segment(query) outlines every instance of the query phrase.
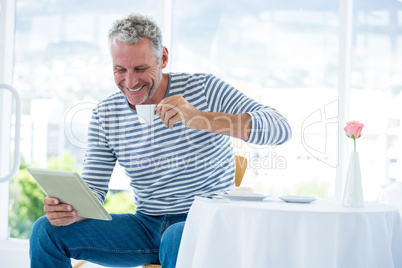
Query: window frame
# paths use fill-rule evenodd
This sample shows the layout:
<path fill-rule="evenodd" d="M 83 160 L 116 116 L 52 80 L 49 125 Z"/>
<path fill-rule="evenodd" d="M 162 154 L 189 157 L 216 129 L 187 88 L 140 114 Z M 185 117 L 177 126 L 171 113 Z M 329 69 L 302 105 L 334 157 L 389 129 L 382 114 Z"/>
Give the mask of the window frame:
<path fill-rule="evenodd" d="M 1 0 L 0 5 L 0 44 L 5 44 L 0 47 L 0 55 L 4 60 L 0 62 L 0 83 L 3 83 L 11 85 L 12 83 L 13 68 L 6 68 L 13 65 L 13 63 L 15 20 L 15 4 L 16 0 Z M 9 146 L 10 138 L 10 132 L 11 124 L 10 120 L 11 114 L 11 98 L 3 92 L 0 92 L 0 99 L 1 103 L 0 114 L 0 120 L 2 123 L 0 126 L 0 141 L 1 147 L 5 146 Z M 0 183 L 0 242 L 8 239 L 8 225 L 9 213 L 8 208 L 9 200 L 9 182 Z M 2 150 L 0 150 L 0 177 L 7 175 L 10 164 L 10 155 Z"/>

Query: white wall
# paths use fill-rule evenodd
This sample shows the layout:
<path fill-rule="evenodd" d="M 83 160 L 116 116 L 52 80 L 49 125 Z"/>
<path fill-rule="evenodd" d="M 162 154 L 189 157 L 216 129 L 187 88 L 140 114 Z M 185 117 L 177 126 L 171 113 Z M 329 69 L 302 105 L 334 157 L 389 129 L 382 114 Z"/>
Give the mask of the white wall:
<path fill-rule="evenodd" d="M 0 240 L 0 267 L 25 268 L 30 267 L 29 262 L 29 246 L 28 241 L 24 240 Z"/>

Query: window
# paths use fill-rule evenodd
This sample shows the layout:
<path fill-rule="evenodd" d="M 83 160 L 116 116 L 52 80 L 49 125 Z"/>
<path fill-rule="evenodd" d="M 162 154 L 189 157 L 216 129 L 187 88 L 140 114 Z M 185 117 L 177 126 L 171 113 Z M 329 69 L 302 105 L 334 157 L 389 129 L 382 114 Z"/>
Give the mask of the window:
<path fill-rule="evenodd" d="M 264 192 L 272 192 L 278 194 L 306 194 L 323 197 L 334 197 L 335 173 L 338 164 L 337 153 L 337 105 L 338 91 L 337 86 L 338 64 L 338 1 L 289 1 L 285 4 L 279 1 L 229 1 L 192 1 L 176 0 L 174 6 L 172 45 L 171 54 L 173 71 L 211 72 L 222 78 L 255 99 L 282 112 L 290 121 L 293 132 L 293 138 L 289 143 L 276 147 L 269 146 L 261 147 L 234 141 L 236 152 L 247 157 L 249 166 L 242 183 Z"/>
<path fill-rule="evenodd" d="M 338 55 L 339 29 L 339 1 L 289 1 L 283 4 L 276 1 L 237 1 L 225 2 L 205 1 L 201 2 L 176 0 L 174 7 L 172 49 L 172 69 L 176 71 L 185 70 L 214 73 L 263 103 L 276 108 L 287 116 L 293 128 L 293 138 L 289 143 L 278 147 L 259 148 L 234 141 L 238 154 L 248 156 L 250 166 L 243 183 L 263 191 L 281 194 L 309 194 L 322 197 L 334 197 L 335 188 L 336 168 L 347 160 L 337 155 L 338 147 L 337 136 L 343 135 L 342 128 L 345 123 L 338 120 L 338 102 L 338 74 L 339 70 Z M 401 176 L 400 137 L 402 133 L 400 124 L 401 114 L 401 50 L 402 2 L 394 0 L 384 2 L 356 0 L 354 4 L 352 66 L 349 115 L 347 120 L 358 120 L 365 123 L 364 136 L 358 143 L 361 160 L 365 199 L 376 202 L 380 189 Z M 351 145 L 346 151 L 353 150 Z"/>
<path fill-rule="evenodd" d="M 401 179 L 402 171 L 402 156 L 401 152 L 402 130 L 401 126 L 402 112 L 402 97 L 401 93 L 402 87 L 402 80 L 401 76 L 402 68 L 402 23 L 401 19 L 402 5 L 401 1 L 371 1 L 357 0 L 354 3 L 353 52 L 351 82 L 350 111 L 350 117 L 358 119 L 366 123 L 364 131 L 365 135 L 363 139 L 359 140 L 358 147 L 362 169 L 362 177 L 364 178 L 365 198 L 373 201 L 377 200 L 379 191 L 385 186 L 396 180 Z"/>

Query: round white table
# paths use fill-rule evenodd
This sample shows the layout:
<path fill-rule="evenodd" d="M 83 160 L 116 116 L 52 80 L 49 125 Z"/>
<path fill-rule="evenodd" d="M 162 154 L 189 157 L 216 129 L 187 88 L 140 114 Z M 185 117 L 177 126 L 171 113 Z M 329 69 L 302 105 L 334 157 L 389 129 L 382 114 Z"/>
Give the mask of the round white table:
<path fill-rule="evenodd" d="M 253 267 L 294 268 L 381 268 L 402 267 L 402 231 L 401 218 L 397 209 L 390 206 L 365 202 L 365 207 L 361 208 L 341 207 L 340 201 L 320 199 L 310 204 L 288 203 L 281 201 L 275 197 L 271 197 L 259 202 L 241 201 L 231 201 L 226 203 L 196 200 L 189 211 L 183 234 L 176 268 L 249 268 Z"/>

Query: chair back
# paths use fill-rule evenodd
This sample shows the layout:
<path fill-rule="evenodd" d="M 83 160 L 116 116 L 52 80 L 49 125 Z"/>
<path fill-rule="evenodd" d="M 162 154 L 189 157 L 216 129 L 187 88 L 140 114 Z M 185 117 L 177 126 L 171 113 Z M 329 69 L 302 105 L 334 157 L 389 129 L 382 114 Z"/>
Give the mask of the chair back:
<path fill-rule="evenodd" d="M 235 155 L 235 163 L 236 167 L 235 174 L 235 186 L 240 186 L 241 183 L 244 175 L 246 171 L 247 165 L 247 159 L 244 157 L 237 155 Z"/>

